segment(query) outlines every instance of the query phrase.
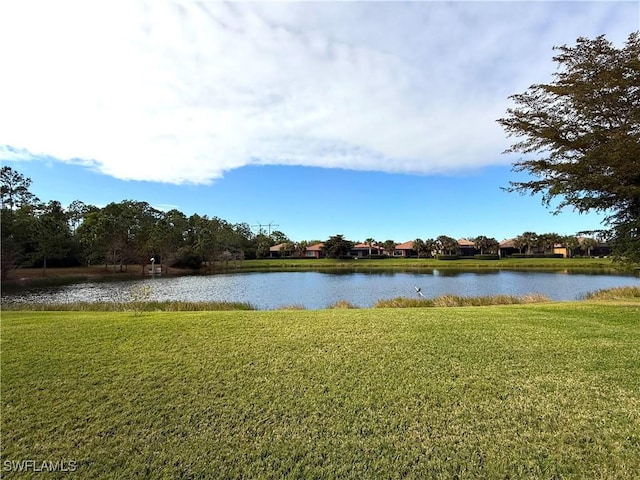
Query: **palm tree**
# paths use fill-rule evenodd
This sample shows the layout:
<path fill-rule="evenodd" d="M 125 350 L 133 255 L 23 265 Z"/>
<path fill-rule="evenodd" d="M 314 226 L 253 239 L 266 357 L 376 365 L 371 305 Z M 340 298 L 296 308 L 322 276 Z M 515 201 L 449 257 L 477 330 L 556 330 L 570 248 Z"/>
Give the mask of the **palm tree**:
<path fill-rule="evenodd" d="M 481 255 L 487 251 L 491 253 L 495 252 L 499 246 L 499 242 L 495 238 L 491 238 L 484 236 L 477 236 L 473 241 L 476 248 L 480 250 Z"/>
<path fill-rule="evenodd" d="M 572 257 L 573 255 L 573 251 L 580 246 L 578 239 L 574 236 L 568 235 L 569 236 L 564 236 L 562 239 L 562 243 L 566 249 L 567 251 L 567 257 Z"/>
<path fill-rule="evenodd" d="M 372 252 L 372 246 L 376 243 L 375 239 L 371 238 L 367 238 L 364 243 L 368 245 L 369 249 L 369 256 L 371 256 Z"/>
<path fill-rule="evenodd" d="M 388 256 L 392 256 L 394 255 L 395 247 L 398 245 L 392 240 L 386 240 L 382 245 Z"/>
<path fill-rule="evenodd" d="M 582 246 L 587 249 L 587 256 L 591 257 L 591 252 L 593 248 L 597 247 L 598 243 L 595 239 L 591 238 L 584 238 L 582 242 Z"/>
<path fill-rule="evenodd" d="M 457 240 L 451 237 L 445 235 L 441 235 L 436 240 L 440 248 L 441 253 L 445 253 L 449 255 L 455 254 L 457 250 L 459 245 Z"/>
<path fill-rule="evenodd" d="M 521 235 L 517 236 L 513 240 L 514 247 L 518 249 L 520 254 L 523 254 L 522 249 L 527 246 L 525 238 Z"/>
<path fill-rule="evenodd" d="M 417 251 L 418 258 L 420 258 L 420 254 L 425 251 L 425 244 L 423 240 L 419 238 L 416 238 L 413 242 L 413 249 Z"/>
<path fill-rule="evenodd" d="M 546 253 L 549 251 L 553 253 L 554 246 L 561 241 L 561 237 L 556 233 L 547 233 L 539 236 L 538 239 L 539 245 L 541 245 Z"/>
<path fill-rule="evenodd" d="M 303 240 L 295 244 L 294 252 L 297 257 L 302 258 L 305 254 L 306 249 L 308 246 L 308 242 Z"/>
<path fill-rule="evenodd" d="M 525 232 L 520 236 L 523 242 L 523 246 L 526 246 L 527 254 L 532 254 L 532 247 L 537 246 L 539 241 L 538 238 L 539 238 L 537 234 L 533 232 Z"/>
<path fill-rule="evenodd" d="M 431 238 L 424 240 L 424 251 L 429 254 L 430 258 L 431 257 L 433 256 L 433 252 L 435 251 L 437 247 L 437 243 L 435 239 Z"/>

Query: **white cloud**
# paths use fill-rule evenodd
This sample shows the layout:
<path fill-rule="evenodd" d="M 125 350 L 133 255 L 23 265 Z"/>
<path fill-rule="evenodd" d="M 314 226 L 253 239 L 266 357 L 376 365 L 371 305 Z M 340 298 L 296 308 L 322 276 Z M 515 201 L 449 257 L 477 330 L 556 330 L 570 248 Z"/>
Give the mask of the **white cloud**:
<path fill-rule="evenodd" d="M 113 177 L 180 183 L 205 183 L 246 164 L 285 164 L 418 173 L 453 171 L 507 161 L 499 155 L 508 143 L 495 120 L 504 114 L 508 96 L 547 78 L 553 68 L 551 46 L 603 33 L 620 44 L 634 28 L 632 3 L 488 3 L 460 2 L 316 3 L 118 2 L 38 2 L 7 2 L 0 7 L 0 60 L 5 72 L 0 78 L 0 144 L 13 147 L 0 149 L 0 157 L 16 156 L 22 150 L 63 160 L 83 159 Z"/>

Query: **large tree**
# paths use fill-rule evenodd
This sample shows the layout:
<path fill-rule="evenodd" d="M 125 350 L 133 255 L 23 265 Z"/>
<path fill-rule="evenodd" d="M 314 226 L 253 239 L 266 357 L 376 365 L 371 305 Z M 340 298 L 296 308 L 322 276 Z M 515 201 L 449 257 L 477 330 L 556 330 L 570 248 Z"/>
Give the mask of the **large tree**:
<path fill-rule="evenodd" d="M 336 258 L 345 257 L 349 255 L 351 250 L 354 246 L 354 242 L 345 239 L 343 235 L 336 235 L 331 237 L 324 242 L 323 249 L 327 257 L 332 258 Z"/>
<path fill-rule="evenodd" d="M 71 247 L 71 234 L 69 230 L 68 217 L 66 213 L 58 201 L 50 201 L 49 203 L 40 207 L 38 216 L 35 218 L 34 229 L 32 233 L 35 248 L 31 255 L 33 260 L 37 262 L 42 262 L 43 268 L 43 274 L 46 274 L 47 262 L 53 259 L 63 259 Z"/>
<path fill-rule="evenodd" d="M 3 166 L 0 170 L 0 210 L 1 214 L 0 243 L 0 277 L 3 281 L 10 272 L 19 266 L 36 247 L 31 234 L 37 231 L 35 212 L 40 200 L 29 191 L 31 180 L 8 166 Z"/>
<path fill-rule="evenodd" d="M 185 235 L 188 230 L 188 219 L 183 213 L 175 209 L 166 212 L 162 212 L 152 228 L 149 240 L 149 244 L 150 254 L 153 254 L 156 263 L 160 263 L 160 268 L 165 271 L 169 265 L 178 262 L 180 249 L 184 246 L 185 240 Z M 195 264 L 198 268 L 201 262 L 196 259 Z M 192 251 L 190 258 L 194 255 Z M 188 261 L 184 263 L 193 264 Z"/>
<path fill-rule="evenodd" d="M 531 85 L 524 93 L 511 96 L 515 106 L 507 110 L 507 116 L 498 120 L 508 135 L 517 139 L 506 152 L 524 154 L 529 157 L 516 162 L 512 168 L 517 172 L 528 172 L 534 179 L 509 183 L 507 190 L 523 193 L 542 194 L 543 203 L 549 206 L 552 200 L 559 200 L 556 213 L 565 207 L 572 207 L 581 213 L 592 211 L 604 212 L 606 231 L 612 240 L 618 258 L 633 262 L 640 262 L 640 31 L 630 35 L 622 48 L 617 48 L 602 35 L 594 39 L 578 38 L 576 45 L 553 47 L 558 53 L 553 59 L 559 67 L 551 83 Z"/>
<path fill-rule="evenodd" d="M 0 204 L 1 208 L 8 208 L 10 211 L 23 205 L 34 205 L 39 203 L 39 199 L 29 191 L 31 184 L 31 179 L 26 177 L 8 166 L 3 166 L 0 170 Z"/>

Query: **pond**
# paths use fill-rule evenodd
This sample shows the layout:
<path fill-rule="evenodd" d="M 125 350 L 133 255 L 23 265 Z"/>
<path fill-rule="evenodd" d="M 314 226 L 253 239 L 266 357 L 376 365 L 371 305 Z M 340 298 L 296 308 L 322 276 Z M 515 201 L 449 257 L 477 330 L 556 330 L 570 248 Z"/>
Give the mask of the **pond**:
<path fill-rule="evenodd" d="M 170 301 L 216 301 L 247 302 L 259 309 L 273 309 L 298 305 L 310 309 L 323 309 L 342 299 L 358 307 L 372 307 L 378 300 L 399 297 L 417 297 L 415 286 L 420 288 L 425 298 L 431 298 L 446 294 L 467 296 L 543 294 L 556 301 L 578 300 L 586 294 L 597 290 L 623 286 L 640 286 L 640 277 L 636 275 L 617 275 L 599 272 L 486 270 L 467 271 L 430 269 L 417 272 L 320 272 L 316 271 L 292 272 L 231 273 L 206 276 L 158 277 L 124 281 L 104 282 L 86 282 L 63 286 L 31 289 L 15 293 L 3 293 L 2 303 L 52 303 L 114 301 L 126 301 L 130 299 L 133 288 L 142 285 L 150 285 L 151 300 Z"/>

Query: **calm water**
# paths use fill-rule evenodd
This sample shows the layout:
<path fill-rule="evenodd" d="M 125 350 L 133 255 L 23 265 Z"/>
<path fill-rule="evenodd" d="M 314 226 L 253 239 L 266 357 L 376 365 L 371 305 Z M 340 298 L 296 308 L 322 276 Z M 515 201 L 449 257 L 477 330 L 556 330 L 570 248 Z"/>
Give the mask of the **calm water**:
<path fill-rule="evenodd" d="M 381 272 L 367 273 L 285 272 L 220 274 L 208 276 L 160 277 L 118 282 L 89 282 L 57 287 L 50 287 L 3 295 L 2 303 L 24 302 L 59 303 L 82 301 L 127 301 L 133 288 L 140 285 L 151 285 L 151 300 L 204 301 L 231 301 L 248 302 L 260 309 L 272 309 L 293 305 L 302 305 L 309 309 L 325 308 L 338 301 L 345 300 L 359 307 L 373 306 L 377 300 L 399 297 L 413 297 L 417 295 L 415 287 L 420 287 L 426 299 L 446 294 L 466 296 L 479 296 L 500 294 L 517 295 L 541 293 L 556 301 L 580 299 L 586 293 L 601 289 L 623 286 L 640 286 L 640 277 L 632 275 L 593 274 L 564 272 L 475 271 L 471 272 L 429 270 L 418 273 Z"/>

